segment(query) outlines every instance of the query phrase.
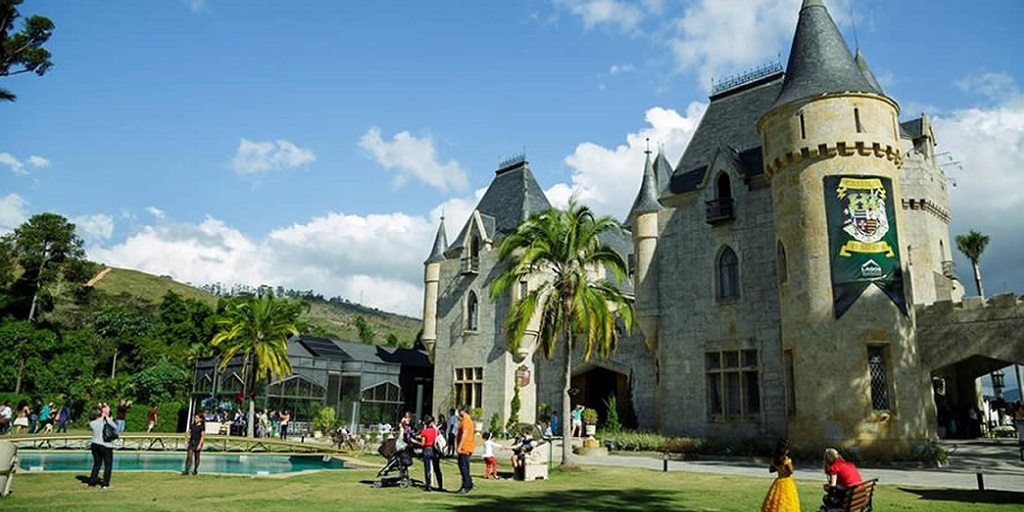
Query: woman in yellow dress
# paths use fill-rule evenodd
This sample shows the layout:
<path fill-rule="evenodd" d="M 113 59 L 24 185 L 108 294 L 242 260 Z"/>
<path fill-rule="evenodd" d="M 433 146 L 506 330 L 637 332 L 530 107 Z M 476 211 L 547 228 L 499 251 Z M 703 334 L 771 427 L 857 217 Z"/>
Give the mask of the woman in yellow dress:
<path fill-rule="evenodd" d="M 769 472 L 777 472 L 778 476 L 771 485 L 761 507 L 761 512 L 800 512 L 800 504 L 793 474 L 794 472 L 792 462 L 789 456 L 789 445 L 788 440 L 783 439 L 778 442 L 775 454 L 769 468 Z"/>

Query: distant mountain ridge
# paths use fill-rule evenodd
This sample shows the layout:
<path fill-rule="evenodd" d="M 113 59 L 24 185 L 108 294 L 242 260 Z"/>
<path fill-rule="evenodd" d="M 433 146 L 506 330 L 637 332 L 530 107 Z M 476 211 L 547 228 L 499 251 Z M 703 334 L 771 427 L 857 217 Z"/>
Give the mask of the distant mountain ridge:
<path fill-rule="evenodd" d="M 310 334 L 329 337 L 344 341 L 360 342 L 356 318 L 361 315 L 373 331 L 375 344 L 384 344 L 389 334 L 395 334 L 401 346 L 412 347 L 422 324 L 420 319 L 383 311 L 356 303 L 337 299 L 325 299 L 321 296 L 306 292 L 289 291 L 289 296 L 299 293 L 299 298 L 310 303 L 310 311 L 303 317 L 314 330 Z M 112 267 L 103 267 L 90 283 L 94 288 L 110 295 L 128 294 L 149 303 L 159 304 L 168 291 L 173 291 L 184 298 L 197 300 L 215 306 L 218 299 L 217 295 L 191 285 L 175 281 L 169 276 L 159 276 L 139 271 Z"/>

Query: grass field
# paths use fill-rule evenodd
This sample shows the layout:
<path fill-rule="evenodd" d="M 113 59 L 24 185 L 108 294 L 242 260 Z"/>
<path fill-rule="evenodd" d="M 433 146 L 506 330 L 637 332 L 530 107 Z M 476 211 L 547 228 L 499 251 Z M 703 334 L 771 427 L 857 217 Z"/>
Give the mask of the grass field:
<path fill-rule="evenodd" d="M 13 495 L 0 499 L 0 511 L 60 510 L 175 511 L 347 511 L 551 511 L 584 510 L 603 512 L 650 511 L 757 511 L 771 480 L 764 479 L 618 468 L 584 468 L 568 471 L 553 471 L 551 480 L 534 482 L 484 481 L 475 475 L 482 472 L 482 464 L 474 464 L 476 489 L 465 497 L 451 493 L 425 493 L 419 488 L 370 488 L 377 471 L 364 469 L 313 473 L 284 478 L 258 478 L 205 475 L 183 476 L 173 473 L 120 472 L 113 475 L 111 490 L 88 488 L 71 473 L 20 473 L 15 477 Z M 876 491 L 875 511 L 1011 512 L 1024 510 L 1024 492 L 925 490 L 882 486 Z M 821 483 L 810 477 L 797 483 L 804 512 L 817 510 Z M 446 461 L 443 468 L 448 489 L 458 488 L 458 471 L 454 464 Z M 414 464 L 413 475 L 422 479 L 422 464 Z"/>

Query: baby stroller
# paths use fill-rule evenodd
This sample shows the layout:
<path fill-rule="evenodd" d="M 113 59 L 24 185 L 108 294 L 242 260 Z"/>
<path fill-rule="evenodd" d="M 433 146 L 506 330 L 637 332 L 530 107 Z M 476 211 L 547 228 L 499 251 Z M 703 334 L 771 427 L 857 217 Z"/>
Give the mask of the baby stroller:
<path fill-rule="evenodd" d="M 373 483 L 373 487 L 380 488 L 389 485 L 397 485 L 403 488 L 411 486 L 413 482 L 409 475 L 409 470 L 413 461 L 413 448 L 407 444 L 399 443 L 397 439 L 386 439 L 378 450 L 379 454 L 387 459 L 386 463 L 377 474 L 377 478 Z"/>

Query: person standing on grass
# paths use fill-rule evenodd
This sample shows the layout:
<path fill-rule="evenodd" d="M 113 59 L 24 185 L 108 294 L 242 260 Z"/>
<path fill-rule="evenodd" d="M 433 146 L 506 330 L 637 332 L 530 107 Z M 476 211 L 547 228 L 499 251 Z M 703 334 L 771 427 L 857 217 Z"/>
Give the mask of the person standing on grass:
<path fill-rule="evenodd" d="M 205 421 L 200 413 L 196 413 L 193 417 L 191 422 L 185 433 L 186 441 L 186 457 L 185 466 L 182 475 L 188 475 L 190 466 L 192 467 L 191 474 L 196 476 L 200 462 L 200 453 L 203 447 L 205 439 Z"/>
<path fill-rule="evenodd" d="M 90 417 L 89 427 L 92 433 L 91 446 L 91 451 L 93 459 L 93 464 L 88 484 L 91 488 L 98 485 L 103 489 L 109 488 L 111 477 L 113 458 L 113 444 L 104 440 L 103 430 L 107 424 L 116 429 L 116 425 L 107 416 L 103 416 L 99 409 L 94 409 Z M 104 469 L 102 480 L 97 480 L 101 465 Z"/>
<path fill-rule="evenodd" d="M 147 412 L 147 427 L 146 434 L 152 433 L 158 421 L 158 410 L 156 405 L 152 405 Z"/>
<path fill-rule="evenodd" d="M 456 442 L 457 446 L 458 464 L 462 481 L 458 494 L 466 494 L 472 490 L 473 484 L 470 469 L 470 459 L 475 449 L 474 430 L 474 423 L 468 411 L 468 406 L 464 404 L 459 407 L 459 416 L 460 416 Z"/>
<path fill-rule="evenodd" d="M 459 416 L 454 408 L 449 411 L 447 435 L 447 450 L 446 457 L 451 457 L 455 456 L 455 452 L 457 447 L 456 438 L 459 425 Z"/>
<path fill-rule="evenodd" d="M 57 421 L 58 425 L 57 432 L 60 433 L 67 433 L 67 424 L 70 420 L 70 409 L 65 401 L 62 405 L 57 414 Z"/>
<path fill-rule="evenodd" d="M 118 434 L 122 433 L 125 429 L 125 422 L 127 411 L 132 404 L 132 402 L 121 399 L 117 407 L 116 414 L 116 420 L 117 430 Z"/>
<path fill-rule="evenodd" d="M 0 435 L 4 435 L 10 431 L 14 414 L 9 401 L 4 401 L 0 406 Z"/>
<path fill-rule="evenodd" d="M 279 427 L 280 425 L 280 438 L 287 441 L 288 429 L 290 421 L 290 413 L 287 409 L 280 414 Z"/>
<path fill-rule="evenodd" d="M 425 479 L 425 491 L 429 492 L 433 490 L 431 486 L 432 478 L 432 469 L 437 478 L 437 490 L 444 493 L 443 482 L 443 477 L 440 464 L 440 453 L 435 449 L 435 445 L 440 432 L 434 423 L 433 417 L 428 414 L 423 419 L 424 426 L 414 440 L 422 446 L 422 450 Z"/>

